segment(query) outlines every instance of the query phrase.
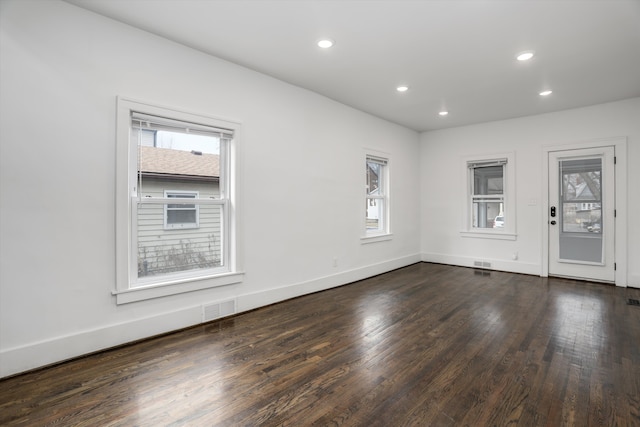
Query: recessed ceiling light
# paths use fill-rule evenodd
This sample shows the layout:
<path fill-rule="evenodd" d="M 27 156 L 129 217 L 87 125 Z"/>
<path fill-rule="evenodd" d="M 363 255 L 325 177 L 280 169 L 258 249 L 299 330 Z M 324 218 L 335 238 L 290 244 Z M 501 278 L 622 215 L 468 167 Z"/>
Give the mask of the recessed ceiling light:
<path fill-rule="evenodd" d="M 441 116 L 445 116 L 448 115 L 448 111 L 440 111 L 438 114 Z"/>
<path fill-rule="evenodd" d="M 532 51 L 525 51 L 527 52 L 522 52 L 517 55 L 516 58 L 519 61 L 526 61 L 530 59 L 534 56 L 534 52 Z"/>
<path fill-rule="evenodd" d="M 541 92 L 538 94 L 541 96 L 547 96 L 551 94 L 553 92 L 550 90 L 546 90 Z"/>
<path fill-rule="evenodd" d="M 335 43 L 333 40 L 327 39 L 322 39 L 317 42 L 317 44 L 319 47 L 324 49 L 332 47 Z"/>
<path fill-rule="evenodd" d="M 408 86 L 402 85 L 403 86 L 399 86 L 395 89 L 399 92 L 405 92 L 409 89 Z"/>

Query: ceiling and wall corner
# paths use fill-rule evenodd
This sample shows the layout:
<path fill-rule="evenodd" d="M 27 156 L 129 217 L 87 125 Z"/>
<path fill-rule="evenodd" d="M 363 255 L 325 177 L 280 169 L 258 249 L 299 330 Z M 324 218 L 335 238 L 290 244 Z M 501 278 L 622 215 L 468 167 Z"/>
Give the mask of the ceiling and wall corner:
<path fill-rule="evenodd" d="M 418 131 L 427 131 L 564 110 L 640 96 L 640 0 L 589 1 L 481 0 L 433 1 L 393 0 L 294 1 L 280 0 L 201 1 L 197 0 L 65 0 L 70 3 L 323 95 L 363 111 Z M 529 61 L 517 61 L 516 56 L 526 50 L 536 53 Z M 318 48 L 316 44 L 323 37 L 336 43 L 329 49 Z M 401 94 L 395 90 L 400 84 L 410 88 Z M 554 91 L 548 96 L 539 96 L 545 90 Z M 446 116 L 437 113 L 447 110 Z"/>

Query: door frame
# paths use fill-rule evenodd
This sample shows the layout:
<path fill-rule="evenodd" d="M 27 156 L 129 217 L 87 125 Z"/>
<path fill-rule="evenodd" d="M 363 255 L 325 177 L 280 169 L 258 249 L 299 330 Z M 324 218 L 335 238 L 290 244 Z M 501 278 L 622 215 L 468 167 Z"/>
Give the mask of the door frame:
<path fill-rule="evenodd" d="M 575 143 L 556 145 L 542 145 L 542 194 L 541 202 L 542 240 L 541 250 L 542 254 L 541 277 L 549 277 L 549 238 L 550 226 L 548 218 L 549 206 L 549 153 L 557 151 L 564 151 L 613 146 L 615 150 L 616 164 L 614 171 L 615 179 L 615 191 L 614 200 L 616 212 L 615 221 L 614 246 L 616 267 L 615 272 L 615 286 L 627 287 L 627 161 L 627 138 L 623 136 L 589 140 Z"/>
<path fill-rule="evenodd" d="M 615 147 L 611 146 L 565 151 L 549 151 L 549 205 L 557 207 L 557 214 L 555 218 L 549 217 L 550 225 L 557 221 L 557 225 L 549 227 L 549 275 L 555 275 L 591 281 L 600 281 L 614 284 L 615 276 L 615 219 L 614 215 L 615 203 L 615 167 L 614 163 Z M 563 233 L 565 217 L 563 192 L 559 188 L 563 178 L 563 172 L 559 167 L 563 161 L 578 162 L 586 159 L 599 162 L 601 170 L 600 182 L 601 186 L 600 197 L 600 223 L 602 227 L 602 231 L 598 233 Z M 572 260 L 570 255 L 566 260 L 560 258 L 562 242 L 572 245 L 585 245 L 593 250 L 594 238 L 599 242 L 599 260 L 592 259 L 588 261 Z M 566 200 L 570 203 L 579 203 L 579 200 Z"/>

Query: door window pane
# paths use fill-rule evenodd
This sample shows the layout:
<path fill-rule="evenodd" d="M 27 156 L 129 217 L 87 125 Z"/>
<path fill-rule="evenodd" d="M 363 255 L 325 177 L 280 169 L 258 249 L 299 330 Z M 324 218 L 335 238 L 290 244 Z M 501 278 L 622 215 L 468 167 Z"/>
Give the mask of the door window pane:
<path fill-rule="evenodd" d="M 559 185 L 561 194 L 560 201 L 561 223 L 559 241 L 559 260 L 597 263 L 601 263 L 603 258 L 602 219 L 602 199 L 601 188 L 602 158 L 597 158 L 563 160 L 559 162 L 560 181 Z"/>
<path fill-rule="evenodd" d="M 562 217 L 562 233 L 598 233 L 602 231 L 601 210 L 601 182 L 602 162 L 600 158 L 590 159 L 564 160 L 560 162 Z"/>
<path fill-rule="evenodd" d="M 579 233 L 588 233 L 593 232 L 597 233 L 601 232 L 601 207 L 600 203 L 579 203 L 565 202 L 563 204 L 562 231 L 566 233 L 570 232 Z"/>

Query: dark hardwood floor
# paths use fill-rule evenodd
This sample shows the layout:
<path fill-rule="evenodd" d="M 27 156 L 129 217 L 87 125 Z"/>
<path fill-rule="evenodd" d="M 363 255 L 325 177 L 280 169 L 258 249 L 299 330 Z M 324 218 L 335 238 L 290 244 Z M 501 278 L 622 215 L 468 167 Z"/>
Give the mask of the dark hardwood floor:
<path fill-rule="evenodd" d="M 57 426 L 326 426 L 569 426 L 640 426 L 640 307 L 626 304 L 629 298 L 640 299 L 640 290 L 567 280 L 494 272 L 485 275 L 467 268 L 421 263 L 346 286 L 294 299 L 236 316 L 0 381 L 0 425 Z"/>

